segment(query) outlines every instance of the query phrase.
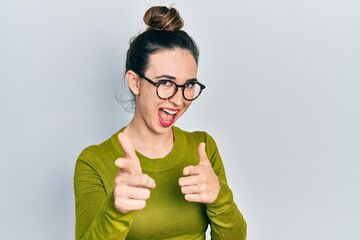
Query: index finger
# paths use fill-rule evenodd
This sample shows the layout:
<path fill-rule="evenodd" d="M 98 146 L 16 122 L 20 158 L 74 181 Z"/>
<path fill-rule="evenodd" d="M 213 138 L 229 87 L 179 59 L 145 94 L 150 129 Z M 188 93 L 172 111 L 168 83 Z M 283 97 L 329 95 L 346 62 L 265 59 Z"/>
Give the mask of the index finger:
<path fill-rule="evenodd" d="M 142 173 L 141 168 L 140 162 L 136 154 L 134 145 L 130 138 L 124 132 L 120 132 L 118 135 L 118 139 L 121 145 L 125 155 L 125 158 L 132 160 L 134 162 L 135 166 L 139 172 L 140 173 Z"/>
<path fill-rule="evenodd" d="M 199 175 L 201 172 L 201 168 L 198 166 L 193 166 L 192 165 L 185 167 L 183 170 L 183 174 L 184 176 L 193 175 Z"/>

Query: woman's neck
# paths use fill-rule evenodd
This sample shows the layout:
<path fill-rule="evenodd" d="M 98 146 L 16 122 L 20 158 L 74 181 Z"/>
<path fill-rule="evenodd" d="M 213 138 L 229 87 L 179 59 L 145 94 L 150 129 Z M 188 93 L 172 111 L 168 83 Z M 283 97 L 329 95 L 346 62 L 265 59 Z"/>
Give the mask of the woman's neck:
<path fill-rule="evenodd" d="M 142 124 L 142 126 L 138 126 L 134 120 L 134 119 L 125 127 L 124 131 L 130 138 L 132 140 L 135 147 L 136 151 L 149 158 L 162 158 L 166 156 L 172 149 L 174 142 L 173 132 L 171 128 L 167 133 L 161 134 L 157 133 L 148 128 Z"/>

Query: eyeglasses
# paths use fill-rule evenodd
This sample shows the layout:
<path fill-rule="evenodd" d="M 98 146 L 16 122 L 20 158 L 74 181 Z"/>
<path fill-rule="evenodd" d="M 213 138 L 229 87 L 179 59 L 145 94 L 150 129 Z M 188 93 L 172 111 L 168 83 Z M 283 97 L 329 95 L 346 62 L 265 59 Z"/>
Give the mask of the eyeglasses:
<path fill-rule="evenodd" d="M 178 88 L 182 88 L 182 94 L 185 100 L 192 101 L 199 97 L 199 96 L 204 88 L 205 90 L 205 85 L 204 85 L 200 83 L 195 79 L 190 80 L 188 81 L 183 85 L 179 85 L 174 82 L 170 80 L 161 80 L 157 82 L 155 82 L 149 79 L 142 74 L 138 74 L 140 77 L 144 79 L 151 84 L 156 87 L 156 91 L 157 95 L 160 99 L 167 100 L 171 98 L 177 93 L 178 89 Z"/>

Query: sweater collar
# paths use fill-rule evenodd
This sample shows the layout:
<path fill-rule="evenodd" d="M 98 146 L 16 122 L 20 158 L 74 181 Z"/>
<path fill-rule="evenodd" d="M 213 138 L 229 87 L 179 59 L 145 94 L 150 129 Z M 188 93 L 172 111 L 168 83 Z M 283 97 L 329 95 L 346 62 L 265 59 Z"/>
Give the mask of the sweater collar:
<path fill-rule="evenodd" d="M 141 166 L 143 171 L 148 172 L 158 172 L 165 171 L 174 167 L 178 165 L 185 154 L 185 150 L 186 146 L 185 141 L 185 137 L 182 132 L 178 127 L 173 126 L 172 128 L 174 137 L 174 144 L 172 149 L 165 157 L 161 158 L 150 159 L 138 152 L 136 153 L 140 161 Z M 118 133 L 123 131 L 125 129 L 123 128 L 112 136 L 111 139 L 113 145 L 116 150 L 120 155 L 119 157 L 125 156 L 123 150 L 119 142 L 117 137 Z"/>

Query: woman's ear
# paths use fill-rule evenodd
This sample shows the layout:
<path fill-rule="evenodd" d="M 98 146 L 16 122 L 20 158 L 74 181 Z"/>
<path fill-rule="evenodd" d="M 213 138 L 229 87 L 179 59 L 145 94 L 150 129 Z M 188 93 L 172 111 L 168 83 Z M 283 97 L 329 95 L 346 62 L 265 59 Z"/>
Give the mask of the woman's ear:
<path fill-rule="evenodd" d="M 128 70 L 125 75 L 128 85 L 130 89 L 134 95 L 138 95 L 139 93 L 140 84 L 140 80 L 138 76 L 134 71 L 130 70 Z"/>

